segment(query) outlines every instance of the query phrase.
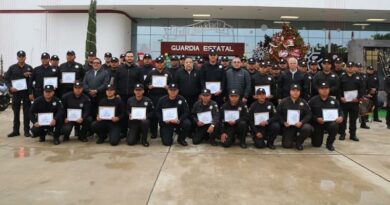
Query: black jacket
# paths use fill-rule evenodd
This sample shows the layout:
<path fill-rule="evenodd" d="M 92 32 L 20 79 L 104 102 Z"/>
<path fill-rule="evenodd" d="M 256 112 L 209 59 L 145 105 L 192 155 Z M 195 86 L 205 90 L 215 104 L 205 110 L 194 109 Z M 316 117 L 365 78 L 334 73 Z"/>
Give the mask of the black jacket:
<path fill-rule="evenodd" d="M 140 68 L 134 64 L 127 64 L 127 63 L 122 65 L 117 69 L 115 78 L 114 80 L 117 92 L 117 94 L 122 95 L 133 95 L 133 91 L 136 84 L 142 84 L 143 82 L 143 76 L 141 68 Z"/>
<path fill-rule="evenodd" d="M 29 80 L 31 76 L 27 77 L 24 76 L 24 73 L 33 71 L 33 69 L 30 65 L 26 64 L 22 67 L 21 67 L 17 64 L 13 64 L 15 65 L 11 65 L 8 70 L 5 74 L 5 82 L 8 88 L 11 88 L 12 86 L 12 80 L 25 79 L 26 79 L 26 84 L 28 85 Z M 23 91 L 18 91 L 15 93 L 12 94 L 27 94 L 28 92 L 28 90 L 21 90 Z"/>
<path fill-rule="evenodd" d="M 313 83 L 313 88 L 318 91 L 320 84 L 324 82 L 328 84 L 330 88 L 330 96 L 334 96 L 338 99 L 340 82 L 338 75 L 332 72 L 331 72 L 327 74 L 325 72 L 321 71 L 314 76 Z"/>
<path fill-rule="evenodd" d="M 62 96 L 62 102 L 64 110 L 64 118 L 67 118 L 67 109 L 81 109 L 82 111 L 82 118 L 85 119 L 89 117 L 90 113 L 90 99 L 87 95 L 83 94 L 79 97 L 77 97 L 72 93 L 74 92 L 68 92 Z"/>
<path fill-rule="evenodd" d="M 173 100 L 169 99 L 168 95 L 164 95 L 166 96 L 161 97 L 158 102 L 156 108 L 156 114 L 160 122 L 163 122 L 162 109 L 167 108 L 175 108 L 176 106 L 178 113 L 178 117 L 181 122 L 182 122 L 190 116 L 190 113 L 188 105 L 184 97 L 180 95 L 177 96 L 176 99 Z"/>
<path fill-rule="evenodd" d="M 38 113 L 53 113 L 53 116 L 57 123 L 61 121 L 63 118 L 63 107 L 61 101 L 57 98 L 55 97 L 49 102 L 46 101 L 43 96 L 41 96 L 34 100 L 30 109 L 30 119 L 33 124 L 35 124 L 38 120 Z"/>
<path fill-rule="evenodd" d="M 236 124 L 241 123 L 239 122 L 243 121 L 247 122 L 248 118 L 248 109 L 246 105 L 241 101 L 236 105 L 235 106 L 231 105 L 230 101 L 229 101 L 225 103 L 224 103 L 221 108 L 220 111 L 220 116 L 221 128 L 222 132 L 224 132 L 224 128 L 226 128 L 226 126 L 231 126 L 227 123 L 229 122 L 225 122 L 225 111 L 231 110 L 236 111 L 234 110 L 239 111 L 239 118 L 240 119 L 236 120 Z"/>
<path fill-rule="evenodd" d="M 212 124 L 215 126 L 219 126 L 219 110 L 218 106 L 216 102 L 211 100 L 208 105 L 203 105 L 202 101 L 200 100 L 199 100 L 193 105 L 192 112 L 192 116 L 195 122 L 197 123 L 199 120 L 198 121 L 198 116 L 197 114 L 199 113 L 211 111 L 212 117 Z"/>
<path fill-rule="evenodd" d="M 44 82 L 44 78 L 47 77 L 57 77 L 57 85 L 59 85 L 59 73 L 56 69 L 51 67 L 50 65 L 47 67 L 46 68 L 42 65 L 39 66 L 34 68 L 32 72 L 32 75 L 29 80 L 29 94 L 33 94 L 33 92 L 38 93 L 38 92 L 43 93 Z"/>
<path fill-rule="evenodd" d="M 278 99 L 282 99 L 289 96 L 290 86 L 293 84 L 297 84 L 301 86 L 301 96 L 305 96 L 305 86 L 306 88 L 304 74 L 298 71 L 294 74 L 294 78 L 291 71 L 289 70 L 285 70 L 281 75 L 279 79 L 278 86 Z"/>
<path fill-rule="evenodd" d="M 300 112 L 300 122 L 302 122 L 302 124 L 309 123 L 312 117 L 312 114 L 310 108 L 308 104 L 304 99 L 300 98 L 298 98 L 294 103 L 290 97 L 285 97 L 277 107 L 277 111 L 281 125 L 285 123 L 283 122 L 287 122 L 287 116 L 288 110 L 299 110 Z"/>
<path fill-rule="evenodd" d="M 316 122 L 316 118 L 323 118 L 322 110 L 325 109 L 338 109 L 339 116 L 343 116 L 343 112 L 337 100 L 332 97 L 328 97 L 325 101 L 321 99 L 319 95 L 316 95 L 318 96 L 314 96 L 309 102 L 309 105 L 311 109 L 312 113 L 312 117 L 314 122 Z"/>
<path fill-rule="evenodd" d="M 200 94 L 203 82 L 201 78 L 200 71 L 195 69 L 194 69 L 189 73 L 185 70 L 184 69 L 180 69 L 176 74 L 176 79 L 174 79 L 174 82 L 179 85 L 178 86 L 179 90 L 179 94 L 185 97 L 196 97 Z"/>
<path fill-rule="evenodd" d="M 276 113 L 276 111 L 275 107 L 271 102 L 267 101 L 266 101 L 262 104 L 261 105 L 258 101 L 252 103 L 249 109 L 248 117 L 249 121 L 249 124 L 253 133 L 258 133 L 259 131 L 259 125 L 256 125 L 254 116 L 256 112 L 257 113 L 268 112 L 269 116 L 268 124 L 275 122 L 279 122 L 279 119 Z"/>
<path fill-rule="evenodd" d="M 130 98 L 129 98 L 127 102 L 127 114 L 131 114 L 132 107 L 146 107 L 146 115 L 147 119 L 151 119 L 154 115 L 154 106 L 150 98 L 144 96 L 140 101 L 137 100 L 135 96 L 134 96 Z"/>

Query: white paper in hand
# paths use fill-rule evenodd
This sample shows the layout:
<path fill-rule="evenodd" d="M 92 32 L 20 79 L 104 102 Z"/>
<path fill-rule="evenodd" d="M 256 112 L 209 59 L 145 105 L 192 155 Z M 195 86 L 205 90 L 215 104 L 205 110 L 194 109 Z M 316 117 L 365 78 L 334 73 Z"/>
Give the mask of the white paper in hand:
<path fill-rule="evenodd" d="M 50 126 L 50 124 L 53 119 L 53 113 L 38 113 L 38 124 L 41 126 Z"/>
<path fill-rule="evenodd" d="M 177 108 L 164 108 L 162 109 L 163 121 L 179 120 L 178 119 L 178 113 Z"/>
<path fill-rule="evenodd" d="M 227 122 L 231 121 L 235 121 L 239 119 L 239 111 L 237 110 L 225 110 L 224 113 L 224 121 Z"/>
<path fill-rule="evenodd" d="M 268 121 L 269 119 L 269 112 L 262 112 L 260 113 L 254 113 L 254 121 L 255 125 L 259 125 L 261 122 Z"/>
<path fill-rule="evenodd" d="M 294 125 L 299 122 L 300 122 L 300 110 L 288 110 L 287 113 L 287 123 L 290 125 Z"/>
<path fill-rule="evenodd" d="M 211 124 L 212 122 L 212 115 L 211 111 L 207 111 L 205 112 L 197 113 L 198 120 L 204 124 Z"/>
<path fill-rule="evenodd" d="M 326 122 L 335 121 L 338 117 L 338 110 L 336 109 L 322 109 L 323 120 Z"/>
<path fill-rule="evenodd" d="M 132 107 L 131 112 L 131 120 L 145 120 L 146 118 L 146 109 L 148 108 L 144 107 Z"/>
<path fill-rule="evenodd" d="M 103 120 L 112 120 L 113 117 L 115 117 L 115 107 L 105 106 L 99 106 L 99 117 Z"/>

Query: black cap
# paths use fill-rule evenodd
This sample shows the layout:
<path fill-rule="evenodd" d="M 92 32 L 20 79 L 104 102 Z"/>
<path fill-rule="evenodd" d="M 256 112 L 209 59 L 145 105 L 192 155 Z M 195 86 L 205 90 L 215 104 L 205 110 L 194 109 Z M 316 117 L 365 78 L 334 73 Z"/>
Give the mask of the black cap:
<path fill-rule="evenodd" d="M 301 90 L 301 86 L 297 84 L 293 84 L 290 86 L 290 90 L 296 89 Z"/>
<path fill-rule="evenodd" d="M 96 56 L 95 52 L 91 51 L 89 53 L 88 51 L 88 56 L 92 57 Z"/>
<path fill-rule="evenodd" d="M 53 60 L 59 60 L 59 59 L 58 55 L 52 55 L 50 59 Z"/>
<path fill-rule="evenodd" d="M 327 58 L 325 58 L 322 62 L 322 64 L 331 64 L 331 60 Z"/>
<path fill-rule="evenodd" d="M 278 64 L 274 64 L 272 68 L 272 70 L 279 70 L 280 69 Z"/>
<path fill-rule="evenodd" d="M 246 56 L 243 56 L 241 59 L 241 61 L 246 62 L 247 60 Z"/>
<path fill-rule="evenodd" d="M 216 49 L 214 48 L 213 48 L 209 50 L 209 55 L 218 55 L 218 53 Z"/>
<path fill-rule="evenodd" d="M 346 66 L 349 67 L 354 67 L 355 66 L 354 62 L 349 61 Z"/>
<path fill-rule="evenodd" d="M 356 65 L 358 68 L 362 68 L 363 67 L 362 63 L 356 63 Z"/>
<path fill-rule="evenodd" d="M 151 54 L 147 54 L 149 53 L 145 54 L 143 58 L 146 59 L 152 59 L 152 58 Z"/>
<path fill-rule="evenodd" d="M 299 64 L 300 67 L 306 67 L 307 65 L 306 61 L 302 60 L 304 61 L 300 61 Z"/>
<path fill-rule="evenodd" d="M 178 61 L 179 59 L 177 55 L 172 55 L 171 57 L 171 61 Z"/>
<path fill-rule="evenodd" d="M 136 84 L 134 88 L 134 90 L 140 89 L 138 90 L 143 90 L 144 88 L 143 84 Z"/>
<path fill-rule="evenodd" d="M 268 67 L 272 67 L 274 64 L 270 61 L 266 61 L 267 68 Z"/>
<path fill-rule="evenodd" d="M 267 67 L 267 63 L 263 61 L 264 62 L 260 62 L 259 66 L 263 68 Z"/>
<path fill-rule="evenodd" d="M 223 62 L 229 61 L 229 60 L 228 56 L 222 56 L 221 59 L 221 61 L 225 61 Z"/>
<path fill-rule="evenodd" d="M 287 64 L 286 60 L 282 59 L 279 61 L 279 64 Z"/>
<path fill-rule="evenodd" d="M 201 58 L 196 61 L 200 64 L 203 64 L 205 62 L 203 58 Z"/>
<path fill-rule="evenodd" d="M 17 57 L 25 57 L 26 55 L 25 51 L 21 50 L 17 52 Z"/>
<path fill-rule="evenodd" d="M 229 91 L 229 96 L 234 95 L 239 95 L 239 94 L 238 90 L 234 89 L 233 89 Z"/>
<path fill-rule="evenodd" d="M 125 58 L 125 54 L 121 54 L 120 57 L 121 58 Z"/>
<path fill-rule="evenodd" d="M 373 66 L 371 65 L 367 67 L 367 70 L 374 70 Z"/>
<path fill-rule="evenodd" d="M 48 92 L 53 91 L 54 91 L 54 86 L 52 85 L 45 85 L 44 87 L 44 91 L 50 91 Z"/>
<path fill-rule="evenodd" d="M 45 52 L 41 54 L 41 59 L 50 59 L 50 54 L 46 52 Z"/>
<path fill-rule="evenodd" d="M 112 57 L 111 62 L 119 62 L 119 59 L 116 57 Z"/>
<path fill-rule="evenodd" d="M 319 88 L 329 88 L 329 87 L 328 83 L 324 82 L 322 82 L 321 84 L 320 82 Z"/>
<path fill-rule="evenodd" d="M 335 63 L 339 64 L 343 62 L 341 58 L 336 58 Z"/>
<path fill-rule="evenodd" d="M 172 83 L 168 85 L 168 89 L 174 89 L 174 90 L 178 89 L 178 85 L 174 83 Z"/>
<path fill-rule="evenodd" d="M 108 52 L 107 51 L 104 55 L 105 58 L 112 58 L 112 53 Z"/>
<path fill-rule="evenodd" d="M 164 58 L 163 58 L 160 56 L 156 58 L 155 61 L 155 62 L 160 63 L 164 62 Z"/>
<path fill-rule="evenodd" d="M 186 57 L 186 55 L 181 55 L 180 58 L 180 60 L 184 60 Z"/>
<path fill-rule="evenodd" d="M 253 58 L 249 58 L 248 60 L 248 64 L 252 64 L 250 65 L 256 64 L 256 60 Z"/>
<path fill-rule="evenodd" d="M 114 85 L 110 84 L 109 83 L 106 87 L 106 90 L 115 90 L 115 89 Z"/>
<path fill-rule="evenodd" d="M 201 91 L 201 95 L 211 95 L 211 91 L 208 89 L 204 89 Z"/>
<path fill-rule="evenodd" d="M 74 83 L 74 87 L 77 88 L 82 88 L 83 87 L 83 83 L 79 81 L 77 81 Z"/>
<path fill-rule="evenodd" d="M 256 90 L 256 95 L 262 94 L 266 94 L 266 92 L 264 88 L 260 88 Z"/>
<path fill-rule="evenodd" d="M 71 50 L 68 50 L 66 54 L 67 55 L 75 55 L 75 51 Z"/>
<path fill-rule="evenodd" d="M 309 63 L 309 65 L 318 65 L 317 61 L 313 60 L 312 59 Z"/>

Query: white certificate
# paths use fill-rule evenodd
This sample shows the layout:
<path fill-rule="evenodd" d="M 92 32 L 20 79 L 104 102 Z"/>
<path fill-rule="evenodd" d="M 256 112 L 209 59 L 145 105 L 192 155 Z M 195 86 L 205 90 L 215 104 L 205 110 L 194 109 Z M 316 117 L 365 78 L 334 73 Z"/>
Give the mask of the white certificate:
<path fill-rule="evenodd" d="M 75 72 L 63 72 L 62 75 L 62 83 L 74 83 L 76 79 L 76 77 Z"/>
<path fill-rule="evenodd" d="M 67 117 L 68 121 L 76 121 L 81 118 L 82 118 L 82 109 L 67 109 Z"/>
<path fill-rule="evenodd" d="M 56 88 L 58 87 L 58 78 L 56 77 L 44 77 L 44 86 L 49 85 L 53 85 L 55 89 Z"/>
<path fill-rule="evenodd" d="M 262 112 L 258 113 L 254 113 L 254 121 L 255 125 L 259 125 L 262 122 L 269 120 L 269 112 Z"/>
<path fill-rule="evenodd" d="M 41 126 L 50 126 L 50 124 L 53 119 L 53 113 L 38 113 L 38 124 Z"/>
<path fill-rule="evenodd" d="M 237 110 L 225 110 L 224 113 L 224 121 L 227 122 L 231 121 L 235 121 L 239 119 L 239 111 Z"/>
<path fill-rule="evenodd" d="M 287 123 L 290 125 L 294 125 L 299 122 L 300 122 L 300 110 L 288 110 L 287 113 Z"/>
<path fill-rule="evenodd" d="M 325 122 L 334 121 L 338 118 L 338 109 L 322 109 L 322 113 L 323 119 Z"/>
<path fill-rule="evenodd" d="M 167 76 L 164 76 L 152 75 L 152 86 L 158 88 L 164 88 L 167 84 Z"/>
<path fill-rule="evenodd" d="M 162 113 L 163 121 L 178 120 L 178 112 L 176 107 L 174 108 L 164 108 L 162 109 Z"/>
<path fill-rule="evenodd" d="M 103 120 L 112 120 L 113 117 L 115 117 L 115 107 L 107 106 L 99 106 L 99 117 Z"/>
<path fill-rule="evenodd" d="M 23 78 L 23 79 L 12 80 L 12 87 L 13 87 L 19 91 L 23 90 L 27 90 L 27 83 L 26 79 Z"/>
<path fill-rule="evenodd" d="M 346 102 L 350 102 L 354 99 L 357 98 L 358 94 L 358 91 L 357 90 L 354 90 L 350 91 L 344 91 L 344 97 Z"/>
<path fill-rule="evenodd" d="M 255 94 L 257 90 L 261 88 L 265 90 L 266 94 L 266 96 L 270 96 L 271 94 L 270 85 L 263 85 L 259 86 L 255 86 Z"/>
<path fill-rule="evenodd" d="M 145 120 L 146 118 L 146 112 L 147 108 L 145 107 L 132 107 L 131 112 L 131 120 Z"/>
<path fill-rule="evenodd" d="M 211 124 L 212 122 L 212 115 L 211 111 L 205 111 L 207 112 L 203 112 L 197 113 L 198 120 L 204 124 Z"/>
<path fill-rule="evenodd" d="M 219 82 L 206 82 L 205 85 L 206 88 L 210 90 L 211 94 L 215 94 L 217 92 L 221 90 L 221 83 Z"/>

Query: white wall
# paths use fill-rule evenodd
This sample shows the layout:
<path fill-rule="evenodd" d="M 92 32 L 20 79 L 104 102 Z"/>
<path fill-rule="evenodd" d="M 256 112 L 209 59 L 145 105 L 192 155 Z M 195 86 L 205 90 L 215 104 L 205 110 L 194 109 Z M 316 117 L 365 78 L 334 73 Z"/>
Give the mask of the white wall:
<path fill-rule="evenodd" d="M 40 65 L 40 56 L 42 52 L 47 52 L 52 55 L 55 54 L 59 55 L 61 63 L 65 60 L 66 51 L 71 49 L 76 52 L 76 62 L 84 63 L 85 44 L 88 15 L 77 13 L 73 14 L 61 13 L 50 13 L 46 14 L 0 14 L 0 52 L 3 56 L 4 64 L 4 70 L 7 70 L 9 66 L 16 62 L 16 52 L 23 49 L 27 54 L 27 63 L 34 67 Z M 121 14 L 97 13 L 97 56 L 103 58 L 105 52 L 111 51 L 118 58 L 120 54 L 131 48 L 131 21 L 125 16 Z"/>

